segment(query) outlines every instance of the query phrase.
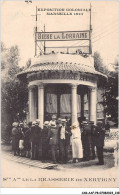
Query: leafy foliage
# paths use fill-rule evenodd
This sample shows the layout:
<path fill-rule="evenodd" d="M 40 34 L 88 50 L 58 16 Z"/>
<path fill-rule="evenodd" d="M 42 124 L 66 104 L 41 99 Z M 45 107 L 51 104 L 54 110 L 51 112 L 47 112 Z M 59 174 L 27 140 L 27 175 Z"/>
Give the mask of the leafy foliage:
<path fill-rule="evenodd" d="M 104 107 L 105 116 L 106 115 L 111 116 L 108 118 L 116 123 L 118 123 L 118 70 L 119 64 L 117 60 L 115 62 L 113 68 L 114 71 L 112 71 L 108 70 L 104 64 L 102 59 L 99 53 L 96 51 L 94 54 L 94 65 L 96 70 L 102 73 L 107 75 L 108 77 L 106 84 L 104 82 L 104 89 L 105 93 L 103 95 L 103 99 L 104 99 L 102 103 Z"/>
<path fill-rule="evenodd" d="M 115 71 L 111 72 L 109 72 L 108 76 L 108 80 L 105 87 L 104 101 L 105 113 L 110 116 L 110 119 L 116 123 L 118 124 L 118 61 L 115 66 Z"/>
<path fill-rule="evenodd" d="M 2 123 L 2 127 L 5 127 L 7 123 L 9 125 L 10 125 L 16 120 L 20 120 L 24 119 L 25 116 L 24 111 L 26 108 L 28 99 L 28 95 L 27 84 L 22 82 L 18 80 L 17 75 L 21 70 L 21 69 L 19 66 L 19 59 L 20 61 L 19 55 L 19 51 L 17 46 L 13 46 L 10 48 L 5 48 L 4 44 L 3 43 L 1 44 L 2 50 L 1 49 L 2 55 L 2 59 L 1 61 L 4 66 L 2 68 L 2 78 L 1 82 L 2 86 L 1 93 L 1 109 Z M 19 116 L 18 118 L 18 114 L 19 112 Z"/>
<path fill-rule="evenodd" d="M 21 120 L 24 118 L 23 114 L 24 116 L 23 112 L 26 107 L 27 101 L 27 89 L 26 84 L 22 83 L 17 79 L 13 79 L 13 80 L 6 82 L 2 84 L 2 95 L 1 99 L 2 105 L 2 116 L 6 118 L 3 119 L 4 122 L 9 121 L 14 122 L 12 121 L 17 120 L 17 116 L 18 112 Z"/>
<path fill-rule="evenodd" d="M 96 70 L 102 73 L 107 74 L 107 70 L 108 71 L 104 64 L 102 59 L 99 53 L 99 52 L 96 51 L 94 54 L 94 66 Z"/>

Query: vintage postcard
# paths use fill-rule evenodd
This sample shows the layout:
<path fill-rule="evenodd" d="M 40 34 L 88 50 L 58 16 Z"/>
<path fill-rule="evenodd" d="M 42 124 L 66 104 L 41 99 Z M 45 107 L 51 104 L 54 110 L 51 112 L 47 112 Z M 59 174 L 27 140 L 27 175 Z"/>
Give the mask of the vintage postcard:
<path fill-rule="evenodd" d="M 119 61 L 118 39 L 119 33 L 118 27 L 119 9 L 119 1 L 7 1 L 1 1 L 1 187 L 4 188 L 96 188 L 119 188 L 119 164 L 118 160 L 119 148 L 118 109 L 118 83 Z"/>

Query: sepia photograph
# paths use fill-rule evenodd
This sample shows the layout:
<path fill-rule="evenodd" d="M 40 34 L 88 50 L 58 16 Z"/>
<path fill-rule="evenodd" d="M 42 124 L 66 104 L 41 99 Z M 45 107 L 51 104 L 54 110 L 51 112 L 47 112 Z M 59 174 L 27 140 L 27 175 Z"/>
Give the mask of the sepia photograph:
<path fill-rule="evenodd" d="M 3 0 L 1 3 L 1 188 L 93 188 L 106 188 L 106 191 L 111 188 L 119 188 L 119 129 L 118 96 L 119 50 L 119 1 L 13 1 Z"/>

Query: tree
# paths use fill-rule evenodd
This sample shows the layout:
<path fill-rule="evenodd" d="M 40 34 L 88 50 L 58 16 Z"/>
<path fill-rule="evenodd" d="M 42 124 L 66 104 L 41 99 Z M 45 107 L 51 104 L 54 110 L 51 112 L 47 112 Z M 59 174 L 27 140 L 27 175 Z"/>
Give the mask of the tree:
<path fill-rule="evenodd" d="M 3 42 L 1 42 L 1 52 L 4 52 L 2 51 L 6 50 L 6 48 Z"/>
<path fill-rule="evenodd" d="M 94 54 L 94 64 L 95 70 L 96 70 L 102 73 L 107 74 L 107 69 L 103 62 L 103 60 L 100 55 L 99 52 L 96 51 Z"/>
<path fill-rule="evenodd" d="M 8 74 L 12 79 L 14 76 L 15 75 L 20 71 L 20 67 L 18 66 L 20 58 L 19 57 L 19 51 L 17 46 L 13 46 L 9 49 L 8 58 L 8 63 L 9 65 Z"/>
<path fill-rule="evenodd" d="M 17 75 L 22 69 L 19 66 L 19 61 L 20 59 L 19 54 L 19 50 L 17 46 L 13 46 L 10 48 L 5 48 L 4 44 L 2 42 L 2 48 L 1 53 L 2 57 L 1 64 L 5 65 L 2 68 L 2 72 L 1 87 L 2 85 L 1 94 L 1 105 L 2 131 L 5 131 L 5 128 L 6 124 L 10 125 L 16 120 L 18 120 L 18 113 L 19 115 L 19 120 L 23 120 L 25 117 L 25 115 L 24 110 L 25 110 L 27 105 L 28 95 L 27 84 L 22 82 L 18 80 Z"/>
<path fill-rule="evenodd" d="M 94 55 L 94 65 L 96 70 L 107 75 L 108 79 L 107 80 L 102 87 L 104 87 L 104 91 L 105 91 L 103 95 L 103 102 L 100 103 L 103 104 L 104 108 L 105 115 L 111 116 L 109 118 L 109 119 L 116 123 L 118 123 L 118 72 L 119 64 L 117 58 L 115 61 L 113 65 L 113 71 L 108 70 L 104 65 L 103 61 L 99 53 L 97 52 L 95 52 Z"/>
<path fill-rule="evenodd" d="M 114 122 L 118 124 L 118 62 L 115 62 L 115 71 L 111 72 L 109 72 L 108 76 L 108 80 L 105 87 L 104 102 L 103 102 L 105 109 L 105 113 L 110 116 L 110 119 Z"/>
<path fill-rule="evenodd" d="M 26 67 L 24 68 L 29 68 L 31 65 L 31 59 L 30 57 L 26 63 Z"/>
<path fill-rule="evenodd" d="M 1 42 L 1 60 L 2 58 L 1 65 L 1 69 L 2 71 L 6 69 L 5 68 L 7 63 L 7 50 L 3 42 Z"/>
<path fill-rule="evenodd" d="M 25 110 L 27 105 L 27 101 L 28 93 L 26 84 L 22 82 L 15 78 L 15 79 L 12 80 L 4 83 L 2 85 L 2 91 L 1 89 L 2 95 L 1 99 L 2 111 L 2 120 L 4 123 L 8 123 L 8 120 L 11 124 L 14 120 L 17 120 L 17 115 L 19 112 L 19 119 L 21 120 L 25 119 L 24 118 L 23 114 L 24 115 L 23 111 Z"/>

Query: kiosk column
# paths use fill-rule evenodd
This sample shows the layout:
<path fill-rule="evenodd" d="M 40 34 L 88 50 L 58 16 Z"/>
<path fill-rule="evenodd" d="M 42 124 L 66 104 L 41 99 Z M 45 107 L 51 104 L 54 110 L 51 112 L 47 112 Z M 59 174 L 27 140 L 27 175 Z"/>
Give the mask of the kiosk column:
<path fill-rule="evenodd" d="M 44 86 L 45 85 L 41 84 L 39 85 L 38 86 L 38 117 L 40 120 L 40 127 L 43 128 L 44 118 Z"/>
<path fill-rule="evenodd" d="M 81 96 L 81 118 L 85 117 L 84 116 L 84 93 L 82 93 Z"/>
<path fill-rule="evenodd" d="M 90 117 L 90 121 L 94 121 L 95 126 L 96 125 L 97 119 L 97 89 L 95 88 L 90 88 L 89 97 L 89 106 L 90 110 L 89 111 Z"/>
<path fill-rule="evenodd" d="M 34 111 L 34 86 L 29 86 L 29 121 L 31 121 L 35 120 Z"/>
<path fill-rule="evenodd" d="M 72 85 L 71 88 L 72 104 L 72 124 L 76 122 L 77 122 L 77 85 Z"/>

